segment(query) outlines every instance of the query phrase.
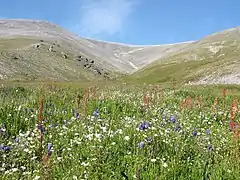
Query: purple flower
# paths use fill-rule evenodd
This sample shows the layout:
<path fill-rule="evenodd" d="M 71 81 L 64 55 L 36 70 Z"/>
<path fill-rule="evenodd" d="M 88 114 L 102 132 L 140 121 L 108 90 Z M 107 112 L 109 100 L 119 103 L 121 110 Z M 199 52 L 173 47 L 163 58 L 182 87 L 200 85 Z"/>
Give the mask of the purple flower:
<path fill-rule="evenodd" d="M 163 119 L 166 119 L 167 117 L 167 115 L 165 114 L 163 114 Z"/>
<path fill-rule="evenodd" d="M 78 118 L 80 118 L 80 113 L 78 111 L 76 114 L 76 118 L 80 119 Z"/>
<path fill-rule="evenodd" d="M 150 127 L 150 123 L 148 122 L 144 122 L 146 121 L 142 122 L 139 126 L 139 130 L 140 130 L 144 131 Z"/>
<path fill-rule="evenodd" d="M 53 124 L 51 124 L 50 123 L 49 128 L 53 128 Z"/>
<path fill-rule="evenodd" d="M 207 129 L 206 132 L 208 135 L 211 133 L 210 129 Z"/>
<path fill-rule="evenodd" d="M 212 145 L 208 145 L 208 151 L 212 151 L 213 149 Z"/>
<path fill-rule="evenodd" d="M 42 127 L 42 131 L 43 133 L 46 132 L 46 128 L 44 127 Z"/>
<path fill-rule="evenodd" d="M 19 142 L 19 138 L 17 136 L 14 141 L 16 143 L 18 143 Z"/>
<path fill-rule="evenodd" d="M 176 120 L 175 116 L 171 116 L 170 120 L 173 124 L 174 122 L 175 124 Z"/>
<path fill-rule="evenodd" d="M 51 156 L 52 154 L 52 150 L 48 151 L 48 156 Z"/>
<path fill-rule="evenodd" d="M 4 151 L 9 152 L 11 149 L 11 147 L 9 146 L 5 146 L 4 149 Z"/>
<path fill-rule="evenodd" d="M 52 147 L 52 143 L 48 143 L 47 146 L 48 151 L 50 151 L 53 146 Z"/>
<path fill-rule="evenodd" d="M 193 133 L 193 136 L 196 137 L 197 135 L 197 130 L 195 129 Z"/>
<path fill-rule="evenodd" d="M 0 150 L 4 151 L 2 150 L 4 150 L 4 145 L 2 143 L 0 146 Z"/>
<path fill-rule="evenodd" d="M 152 138 L 148 137 L 146 137 L 146 141 L 148 142 L 149 145 L 152 141 Z"/>
<path fill-rule="evenodd" d="M 139 130 L 143 130 L 144 131 L 145 130 L 145 126 L 142 122 L 139 126 Z"/>
<path fill-rule="evenodd" d="M 150 123 L 149 122 L 145 122 L 145 127 L 147 130 L 150 126 Z"/>
<path fill-rule="evenodd" d="M 140 148 L 144 148 L 145 144 L 143 141 L 139 143 L 138 146 Z"/>
<path fill-rule="evenodd" d="M 176 126 L 174 130 L 176 131 L 180 131 L 181 130 L 181 126 L 179 125 L 177 125 L 177 128 Z"/>
<path fill-rule="evenodd" d="M 49 143 L 47 144 L 48 156 L 51 156 L 52 154 L 52 150 L 53 146 L 52 143 Z"/>
<path fill-rule="evenodd" d="M 161 125 L 161 126 L 165 126 L 166 124 L 166 122 L 162 122 Z"/>
<path fill-rule="evenodd" d="M 93 112 L 93 116 L 97 117 L 98 115 L 99 117 L 99 110 L 98 109 Z"/>

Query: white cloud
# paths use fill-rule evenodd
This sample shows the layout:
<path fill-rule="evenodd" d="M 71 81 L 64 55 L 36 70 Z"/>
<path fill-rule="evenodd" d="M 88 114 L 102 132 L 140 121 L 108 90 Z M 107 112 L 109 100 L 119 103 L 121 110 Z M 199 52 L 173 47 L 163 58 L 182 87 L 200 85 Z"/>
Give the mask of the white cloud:
<path fill-rule="evenodd" d="M 80 22 L 75 29 L 79 32 L 80 35 L 92 37 L 103 36 L 109 36 L 120 35 L 124 34 L 124 31 L 130 19 L 130 16 L 134 10 L 137 1 L 133 0 L 86 0 L 82 3 L 80 11 L 81 15 Z"/>

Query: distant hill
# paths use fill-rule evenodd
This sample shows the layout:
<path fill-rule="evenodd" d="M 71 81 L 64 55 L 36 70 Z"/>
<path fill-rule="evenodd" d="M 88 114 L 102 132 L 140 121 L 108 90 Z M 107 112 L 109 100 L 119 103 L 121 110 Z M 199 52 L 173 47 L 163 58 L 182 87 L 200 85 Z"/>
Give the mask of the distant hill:
<path fill-rule="evenodd" d="M 185 84 L 240 84 L 240 28 L 237 27 L 210 35 L 198 41 L 189 44 L 180 50 L 169 55 L 163 58 L 159 58 L 158 60 L 127 77 L 128 80 L 132 80 L 142 82 L 156 83 L 169 82 L 177 82 Z"/>
<path fill-rule="evenodd" d="M 175 81 L 194 84 L 195 83 L 224 83 L 225 81 L 235 83 L 240 81 L 238 77 L 239 63 L 239 43 L 240 35 L 239 28 L 230 29 L 222 32 L 216 33 L 196 42 L 188 42 L 164 45 L 156 45 L 140 46 L 94 40 L 80 37 L 56 25 L 49 22 L 37 20 L 15 19 L 0 19 L 0 79 L 15 80 L 52 80 L 61 81 L 114 79 L 123 75 L 125 80 L 153 83 Z"/>

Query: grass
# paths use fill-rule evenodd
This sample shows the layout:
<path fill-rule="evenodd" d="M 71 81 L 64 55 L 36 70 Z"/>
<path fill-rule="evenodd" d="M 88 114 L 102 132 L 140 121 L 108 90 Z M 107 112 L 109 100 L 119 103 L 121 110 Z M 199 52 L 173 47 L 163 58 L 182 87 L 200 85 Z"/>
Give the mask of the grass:
<path fill-rule="evenodd" d="M 223 86 L 198 86 L 186 87 L 182 86 L 174 87 L 155 86 L 103 84 L 98 88 L 93 87 L 86 91 L 86 86 L 61 84 L 41 84 L 43 85 L 16 83 L 11 85 L 4 83 L 0 89 L 0 142 L 1 147 L 0 154 L 0 179 L 141 179 L 219 179 L 234 180 L 240 178 L 239 159 L 239 141 L 234 130 L 230 131 L 229 124 L 232 104 L 239 95 L 239 86 L 227 86 L 227 96 L 222 95 Z M 234 123 L 239 123 L 239 115 L 237 110 L 234 117 Z M 189 99 L 186 104 L 181 103 L 185 98 Z M 39 140 L 42 133 L 43 141 Z M 37 125 L 42 121 L 42 127 Z M 43 106 L 39 103 L 43 99 Z M 233 104 L 238 108 L 237 103 Z"/>
<path fill-rule="evenodd" d="M 199 80 L 204 77 L 209 76 L 213 79 L 215 78 L 217 79 L 222 77 L 226 75 L 233 74 L 238 71 L 239 65 L 239 59 L 238 61 L 239 53 L 239 42 L 235 43 L 232 41 L 226 41 L 221 49 L 215 55 L 207 49 L 212 44 L 201 45 L 201 41 L 193 45 L 194 49 L 186 49 L 182 51 L 176 53 L 168 57 L 158 60 L 138 71 L 129 76 L 122 78 L 123 80 L 142 83 L 162 83 L 177 82 L 180 84 L 184 84 L 190 82 L 188 81 L 194 82 Z"/>
<path fill-rule="evenodd" d="M 0 38 L 0 50 L 8 50 L 13 49 L 20 48 L 31 45 L 31 44 L 35 44 L 40 42 L 39 41 L 35 39 L 31 38 L 15 37 L 13 38 Z"/>
<path fill-rule="evenodd" d="M 41 43 L 40 40 L 28 38 L 14 37 L 16 38 L 4 38 L 0 39 L 0 55 L 2 66 L 3 67 L 0 71 L 0 80 L 2 75 L 6 80 L 25 81 L 44 81 L 48 80 L 67 81 L 74 81 L 103 80 L 104 78 L 90 70 L 83 67 L 83 64 L 80 65 L 76 58 L 79 54 L 70 50 L 71 48 L 65 45 L 60 45 L 55 42 L 55 43 L 54 50 L 57 52 L 50 53 L 48 49 L 54 42 L 46 41 Z M 61 52 L 67 53 L 67 59 L 64 59 Z M 34 48 L 37 43 L 41 44 L 39 48 Z M 114 77 L 117 74 L 113 74 Z"/>

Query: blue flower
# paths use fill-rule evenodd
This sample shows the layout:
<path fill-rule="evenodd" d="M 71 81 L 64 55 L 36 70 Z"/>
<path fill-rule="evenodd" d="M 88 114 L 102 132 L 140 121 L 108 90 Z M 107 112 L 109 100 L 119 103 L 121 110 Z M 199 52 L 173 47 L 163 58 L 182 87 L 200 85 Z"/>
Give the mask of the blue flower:
<path fill-rule="evenodd" d="M 145 144 L 143 141 L 139 143 L 138 146 L 140 148 L 144 148 Z"/>
<path fill-rule="evenodd" d="M 207 129 L 206 132 L 208 135 L 211 133 L 210 129 Z"/>
<path fill-rule="evenodd" d="M 166 122 L 162 122 L 161 125 L 161 126 L 165 126 L 166 124 Z"/>
<path fill-rule="evenodd" d="M 80 119 L 78 118 L 80 118 L 80 113 L 78 111 L 76 114 L 76 118 Z"/>
<path fill-rule="evenodd" d="M 52 143 L 49 143 L 47 144 L 48 156 L 51 156 L 52 154 L 52 150 L 53 146 Z"/>
<path fill-rule="evenodd" d="M 19 138 L 17 136 L 14 141 L 16 143 L 18 143 L 19 142 Z"/>
<path fill-rule="evenodd" d="M 47 146 L 48 152 L 52 147 L 52 143 L 48 143 Z"/>
<path fill-rule="evenodd" d="M 176 131 L 180 131 L 181 130 L 181 126 L 179 125 L 177 125 L 177 128 L 176 126 L 174 130 Z"/>
<path fill-rule="evenodd" d="M 139 130 L 143 130 L 144 131 L 145 130 L 145 126 L 142 122 L 139 126 Z"/>
<path fill-rule="evenodd" d="M 51 156 L 52 154 L 52 150 L 48 151 L 48 156 Z"/>
<path fill-rule="evenodd" d="M 93 112 L 93 116 L 97 117 L 98 115 L 99 117 L 99 110 L 98 109 Z"/>
<path fill-rule="evenodd" d="M 163 119 L 166 119 L 167 117 L 167 115 L 165 114 L 163 114 Z"/>
<path fill-rule="evenodd" d="M 196 137 L 197 135 L 197 130 L 195 129 L 193 133 L 193 136 Z"/>
<path fill-rule="evenodd" d="M 0 150 L 4 151 L 2 150 L 4 150 L 4 145 L 2 143 L 0 146 Z"/>
<path fill-rule="evenodd" d="M 145 121 L 141 123 L 138 128 L 140 128 L 138 129 L 144 131 L 150 127 L 150 123 L 149 122 L 145 122 Z"/>
<path fill-rule="evenodd" d="M 9 146 L 5 146 L 4 149 L 4 151 L 9 152 L 11 149 L 11 147 Z"/>
<path fill-rule="evenodd" d="M 145 122 L 145 127 L 147 130 L 150 126 L 150 123 L 149 122 Z"/>
<path fill-rule="evenodd" d="M 38 130 L 42 129 L 41 128 L 41 125 L 39 123 L 37 126 Z"/>
<path fill-rule="evenodd" d="M 175 124 L 176 120 L 175 116 L 171 116 L 170 120 L 173 124 L 174 122 Z"/>
<path fill-rule="evenodd" d="M 148 142 L 149 145 L 152 141 L 152 138 L 148 137 L 146 137 L 146 141 Z"/>
<path fill-rule="evenodd" d="M 46 132 L 46 128 L 44 127 L 42 127 L 42 131 L 43 133 Z"/>
<path fill-rule="evenodd" d="M 208 151 L 212 151 L 213 149 L 212 145 L 208 145 Z"/>

